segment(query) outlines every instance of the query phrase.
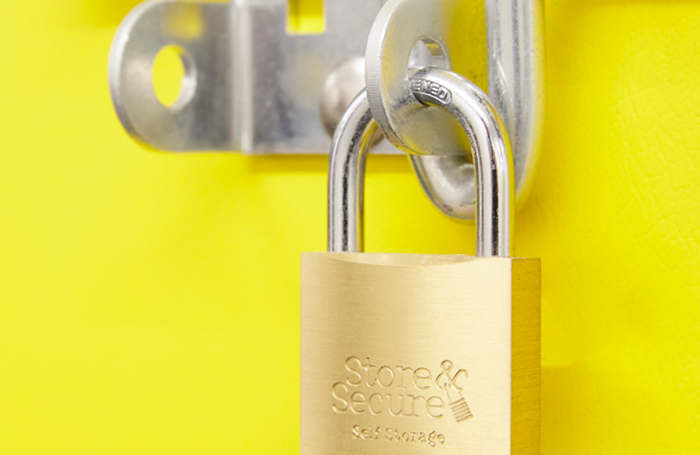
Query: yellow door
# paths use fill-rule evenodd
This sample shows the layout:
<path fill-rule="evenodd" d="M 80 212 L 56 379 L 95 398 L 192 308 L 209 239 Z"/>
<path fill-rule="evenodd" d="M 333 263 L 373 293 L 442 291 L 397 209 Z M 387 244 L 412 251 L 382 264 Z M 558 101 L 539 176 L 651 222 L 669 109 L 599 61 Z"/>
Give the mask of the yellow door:
<path fill-rule="evenodd" d="M 0 14 L 0 454 L 297 454 L 299 419 L 299 253 L 325 248 L 326 161 L 324 157 L 246 157 L 236 154 L 172 154 L 148 152 L 128 138 L 113 112 L 106 81 L 107 53 L 117 25 L 137 0 L 4 0 Z M 516 218 L 516 251 L 522 255 L 543 258 L 543 390 L 542 453 L 547 454 L 688 454 L 700 452 L 700 109 L 700 2 L 681 0 L 548 0 L 546 4 L 546 116 L 543 151 L 534 190 Z M 367 197 L 367 249 L 373 252 L 473 253 L 474 229 L 441 217 L 424 196 L 404 157 L 370 158 Z M 305 14 L 310 0 L 299 11 L 298 23 L 315 25 Z"/>

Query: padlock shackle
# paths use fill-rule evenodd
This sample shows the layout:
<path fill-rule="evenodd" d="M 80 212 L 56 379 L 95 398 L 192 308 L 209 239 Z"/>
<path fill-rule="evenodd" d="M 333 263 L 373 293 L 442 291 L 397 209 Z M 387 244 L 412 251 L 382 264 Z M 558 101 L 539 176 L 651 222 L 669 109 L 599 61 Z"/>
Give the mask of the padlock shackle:
<path fill-rule="evenodd" d="M 513 255 L 514 187 L 512 152 L 503 122 L 486 94 L 474 84 L 458 74 L 438 68 L 424 68 L 411 73 L 410 84 L 414 97 L 423 104 L 442 108 L 453 114 L 467 134 L 471 146 L 476 176 L 476 204 L 477 256 L 498 256 L 509 257 Z M 328 200 L 328 252 L 360 252 L 364 250 L 364 179 L 366 158 L 377 128 L 370 111 L 366 93 L 362 91 L 351 104 L 336 129 L 330 152 Z"/>
<path fill-rule="evenodd" d="M 365 167 L 367 156 L 375 135 L 378 130 L 370 110 L 366 92 L 363 90 L 350 104 L 338 125 L 332 142 L 329 160 L 328 207 L 328 252 L 364 252 L 364 195 Z"/>

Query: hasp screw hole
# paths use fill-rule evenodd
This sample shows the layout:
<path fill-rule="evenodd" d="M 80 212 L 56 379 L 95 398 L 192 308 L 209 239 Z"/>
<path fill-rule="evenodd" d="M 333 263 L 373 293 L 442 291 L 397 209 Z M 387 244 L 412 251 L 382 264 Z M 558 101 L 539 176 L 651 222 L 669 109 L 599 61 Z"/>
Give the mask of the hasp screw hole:
<path fill-rule="evenodd" d="M 183 106 L 188 103 L 194 94 L 195 82 L 195 73 L 193 64 L 191 59 L 184 49 L 178 46 L 173 45 L 169 45 L 162 48 L 158 53 L 153 61 L 152 74 L 152 81 L 154 93 L 159 102 L 165 106 L 172 109 L 176 109 Z"/>

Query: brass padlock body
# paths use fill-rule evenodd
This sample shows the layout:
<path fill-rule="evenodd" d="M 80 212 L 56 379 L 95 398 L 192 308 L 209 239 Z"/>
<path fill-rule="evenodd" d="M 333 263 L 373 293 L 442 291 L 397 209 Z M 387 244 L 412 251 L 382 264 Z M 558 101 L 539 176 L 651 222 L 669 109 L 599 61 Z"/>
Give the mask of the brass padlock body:
<path fill-rule="evenodd" d="M 539 454 L 540 422 L 540 263 L 539 259 L 396 254 L 336 253 L 305 253 L 302 257 L 301 455 L 447 454 L 476 455 Z"/>

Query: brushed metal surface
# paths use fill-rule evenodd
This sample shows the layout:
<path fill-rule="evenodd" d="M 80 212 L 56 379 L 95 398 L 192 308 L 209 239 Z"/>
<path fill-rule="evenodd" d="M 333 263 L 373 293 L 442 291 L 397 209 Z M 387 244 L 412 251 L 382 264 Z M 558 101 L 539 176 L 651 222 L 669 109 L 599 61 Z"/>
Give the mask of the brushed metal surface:
<path fill-rule="evenodd" d="M 324 7 L 326 27 L 324 33 L 307 35 L 293 34 L 287 30 L 288 0 L 237 0 L 229 2 L 200 2 L 173 0 L 149 0 L 133 9 L 119 27 L 110 52 L 109 79 L 111 94 L 119 118 L 127 132 L 137 141 L 160 150 L 175 151 L 197 151 L 201 150 L 240 151 L 246 154 L 327 154 L 332 139 L 323 126 L 320 110 L 325 80 L 347 59 L 363 58 L 370 27 L 384 0 L 325 0 Z M 171 107 L 163 106 L 155 96 L 152 81 L 152 64 L 159 51 L 169 45 L 177 46 L 181 51 L 187 72 L 187 93 Z M 399 153 L 387 140 L 373 148 L 374 153 Z"/>
<path fill-rule="evenodd" d="M 133 9 L 119 26 L 110 50 L 108 75 L 111 95 L 117 114 L 125 129 L 136 141 L 160 150 L 178 151 L 197 150 L 224 150 L 239 145 L 232 128 L 233 112 L 232 46 L 236 39 L 229 26 L 231 9 L 228 3 L 198 3 L 167 0 L 144 2 Z M 160 103 L 155 94 L 152 81 L 152 65 L 159 51 L 170 44 L 181 49 L 189 83 L 187 96 L 179 98 L 172 107 L 167 107 Z"/>
<path fill-rule="evenodd" d="M 540 260 L 524 259 L 353 253 L 307 253 L 302 256 L 302 280 L 301 455 L 390 454 L 452 454 L 495 455 L 539 453 L 540 328 Z"/>

